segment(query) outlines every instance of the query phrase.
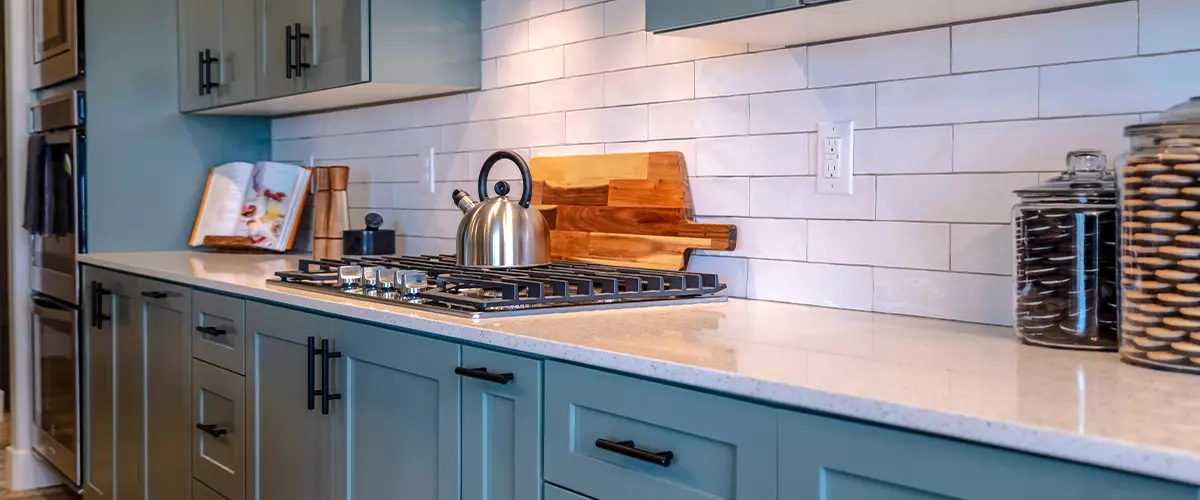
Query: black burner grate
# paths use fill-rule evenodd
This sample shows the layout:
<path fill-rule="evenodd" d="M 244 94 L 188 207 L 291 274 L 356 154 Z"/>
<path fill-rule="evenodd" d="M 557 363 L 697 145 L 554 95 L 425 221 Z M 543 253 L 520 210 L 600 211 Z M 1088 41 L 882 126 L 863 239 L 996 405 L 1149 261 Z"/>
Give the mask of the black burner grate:
<path fill-rule="evenodd" d="M 726 288 L 715 274 L 656 270 L 585 263 L 561 262 L 526 268 L 493 269 L 458 266 L 453 255 L 423 255 L 396 257 L 349 257 L 337 260 L 302 260 L 297 271 L 275 273 L 282 281 L 327 286 L 337 283 L 339 266 L 349 265 L 393 268 L 425 272 L 435 285 L 419 293 L 420 299 L 455 305 L 478 311 L 486 311 L 538 307 L 695 297 L 718 293 Z"/>

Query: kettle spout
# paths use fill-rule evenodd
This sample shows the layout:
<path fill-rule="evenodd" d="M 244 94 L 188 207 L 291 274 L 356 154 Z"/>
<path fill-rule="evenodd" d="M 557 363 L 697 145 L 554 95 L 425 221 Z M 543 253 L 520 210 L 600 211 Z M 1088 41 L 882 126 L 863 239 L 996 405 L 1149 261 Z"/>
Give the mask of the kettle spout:
<path fill-rule="evenodd" d="M 476 201 L 472 200 L 468 193 L 460 189 L 455 189 L 452 194 L 452 197 L 455 204 L 464 214 L 476 205 Z"/>

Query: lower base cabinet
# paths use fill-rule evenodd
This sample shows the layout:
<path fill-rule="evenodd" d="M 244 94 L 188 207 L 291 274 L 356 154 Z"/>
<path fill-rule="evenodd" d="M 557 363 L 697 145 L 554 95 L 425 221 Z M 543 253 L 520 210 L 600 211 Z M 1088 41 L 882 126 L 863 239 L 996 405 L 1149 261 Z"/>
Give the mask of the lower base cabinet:
<path fill-rule="evenodd" d="M 1196 487 L 948 439 L 798 412 L 779 411 L 779 499 L 860 500 L 936 500 L 959 499 L 984 500 L 1039 499 L 1068 500 L 1195 500 L 1200 497 Z"/>
<path fill-rule="evenodd" d="M 544 500 L 594 500 L 587 497 L 583 496 L 568 490 L 561 488 L 549 483 L 544 483 Z"/>

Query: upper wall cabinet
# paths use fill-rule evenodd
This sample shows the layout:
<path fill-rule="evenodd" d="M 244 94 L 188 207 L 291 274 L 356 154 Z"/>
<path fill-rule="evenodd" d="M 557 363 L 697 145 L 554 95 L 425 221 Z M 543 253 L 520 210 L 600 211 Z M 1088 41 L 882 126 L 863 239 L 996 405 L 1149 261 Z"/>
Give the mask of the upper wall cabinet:
<path fill-rule="evenodd" d="M 481 86 L 480 1 L 468 0 L 180 0 L 181 110 L 214 114 L 281 115 L 472 90 Z M 250 33 L 251 50 L 247 52 L 248 80 L 237 80 L 243 61 L 228 52 L 232 42 L 227 39 L 233 34 Z M 249 5 L 254 10 L 239 19 L 253 19 L 254 25 L 243 31 L 230 30 L 230 3 Z M 206 45 L 223 45 L 226 53 L 211 59 L 204 52 Z M 238 84 L 246 81 L 251 89 L 244 94 Z M 204 10 L 211 5 L 215 13 Z"/>
<path fill-rule="evenodd" d="M 179 0 L 179 47 L 180 107 L 182 111 L 191 111 L 255 99 L 255 48 L 254 3 L 247 0 Z"/>
<path fill-rule="evenodd" d="M 752 43 L 766 45 L 796 45 L 934 26 L 1098 3 L 1097 0 L 855 0 L 646 0 L 647 26 L 651 31 L 688 37 Z"/>

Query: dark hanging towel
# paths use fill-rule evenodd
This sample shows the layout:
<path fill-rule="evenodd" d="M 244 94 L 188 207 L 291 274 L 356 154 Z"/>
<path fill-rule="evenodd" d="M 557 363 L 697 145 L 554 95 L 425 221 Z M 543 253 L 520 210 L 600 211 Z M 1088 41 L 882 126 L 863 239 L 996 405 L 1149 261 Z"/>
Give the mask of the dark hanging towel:
<path fill-rule="evenodd" d="M 52 202 L 52 189 L 46 189 L 52 186 L 50 174 L 46 159 L 46 145 L 44 137 L 40 135 L 30 135 L 28 145 L 24 215 L 24 222 L 23 227 L 33 235 L 46 235 L 49 228 L 52 214 L 50 209 Z"/>

